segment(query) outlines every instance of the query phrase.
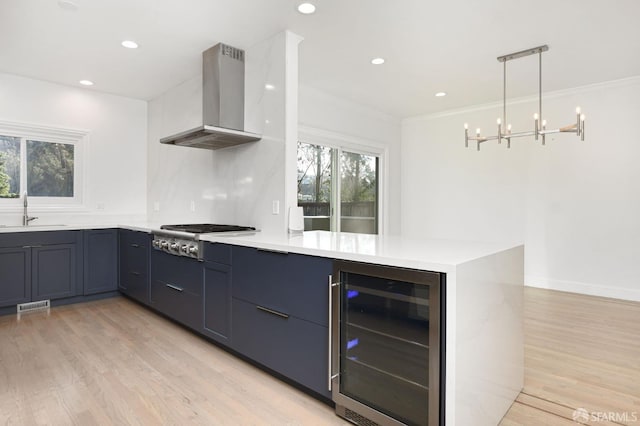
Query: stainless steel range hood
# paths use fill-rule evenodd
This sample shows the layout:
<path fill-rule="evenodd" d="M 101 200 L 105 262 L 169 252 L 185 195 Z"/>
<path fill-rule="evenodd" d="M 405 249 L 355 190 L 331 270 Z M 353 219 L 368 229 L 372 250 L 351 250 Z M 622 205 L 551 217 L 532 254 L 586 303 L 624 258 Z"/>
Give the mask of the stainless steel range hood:
<path fill-rule="evenodd" d="M 260 140 L 261 135 L 244 131 L 244 51 L 224 44 L 220 43 L 203 52 L 203 125 L 161 139 L 160 143 L 191 147 L 210 149 L 218 149 Z"/>

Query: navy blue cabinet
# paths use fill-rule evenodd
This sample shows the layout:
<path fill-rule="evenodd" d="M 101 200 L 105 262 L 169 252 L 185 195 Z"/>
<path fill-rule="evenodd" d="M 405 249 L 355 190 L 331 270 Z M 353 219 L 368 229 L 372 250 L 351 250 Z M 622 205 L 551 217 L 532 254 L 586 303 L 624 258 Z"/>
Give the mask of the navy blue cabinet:
<path fill-rule="evenodd" d="M 0 307 L 10 306 L 31 301 L 31 248 L 9 247 L 7 248 L 0 248 Z"/>
<path fill-rule="evenodd" d="M 0 260 L 2 275 L 0 294 L 0 306 L 9 306 L 19 303 L 48 299 L 52 300 L 66 298 L 82 294 L 82 231 L 51 231 L 47 232 L 20 232 L 0 235 Z"/>
<path fill-rule="evenodd" d="M 232 301 L 232 347 L 244 355 L 328 398 L 331 394 L 328 390 L 328 278 L 333 269 L 333 260 L 325 258 L 260 250 L 252 248 L 234 246 L 232 252 L 233 278 Z"/>
<path fill-rule="evenodd" d="M 148 233 L 121 229 L 119 232 L 119 276 L 118 289 L 124 294 L 145 304 L 149 304 L 149 254 L 151 237 Z"/>
<path fill-rule="evenodd" d="M 204 269 L 204 323 L 203 334 L 225 345 L 231 345 L 231 305 L 232 283 L 231 254 L 231 246 L 223 244 L 204 243 L 204 256 L 205 260 Z"/>
<path fill-rule="evenodd" d="M 118 287 L 118 233 L 116 229 L 101 229 L 99 230 L 90 230 L 84 231 L 84 279 L 83 294 L 88 295 L 112 291 L 116 291 Z"/>
<path fill-rule="evenodd" d="M 238 299 L 232 299 L 233 348 L 244 355 L 328 398 L 331 396 L 328 390 L 328 328 L 279 312 L 270 312 L 260 305 L 243 301 Z"/>
<path fill-rule="evenodd" d="M 151 285 L 150 294 L 152 307 L 173 319 L 193 329 L 201 331 L 202 327 L 203 310 L 202 295 L 203 280 L 202 263 L 195 259 L 169 254 L 159 250 L 151 250 Z"/>
<path fill-rule="evenodd" d="M 333 260 L 319 257 L 268 251 L 253 248 L 234 246 L 232 254 L 233 258 L 233 297 L 258 304 L 324 326 L 328 326 L 328 276 L 332 274 Z"/>
<path fill-rule="evenodd" d="M 75 296 L 77 293 L 76 288 L 77 282 L 77 270 L 76 244 L 57 244 L 53 245 L 32 246 L 32 296 L 34 300 L 55 299 Z"/>

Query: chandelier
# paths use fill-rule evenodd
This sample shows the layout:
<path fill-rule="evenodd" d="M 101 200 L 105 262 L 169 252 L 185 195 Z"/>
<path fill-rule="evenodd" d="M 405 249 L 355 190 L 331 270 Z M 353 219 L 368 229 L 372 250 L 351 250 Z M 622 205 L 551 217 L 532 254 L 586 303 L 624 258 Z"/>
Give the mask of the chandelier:
<path fill-rule="evenodd" d="M 497 119 L 497 135 L 493 136 L 482 136 L 480 127 L 476 129 L 475 137 L 470 137 L 468 124 L 464 123 L 465 137 L 465 147 L 469 148 L 469 141 L 475 141 L 479 152 L 481 144 L 488 141 L 497 140 L 500 145 L 504 139 L 507 143 L 507 148 L 511 148 L 511 139 L 521 137 L 534 136 L 535 140 L 542 139 L 542 145 L 546 144 L 545 136 L 549 134 L 562 133 L 574 133 L 584 141 L 584 135 L 585 115 L 581 113 L 580 107 L 576 107 L 576 121 L 572 124 L 556 129 L 546 129 L 547 121 L 543 119 L 542 110 L 542 53 L 548 51 L 548 46 L 545 45 L 528 49 L 498 57 L 497 60 L 503 63 L 503 117 Z M 533 115 L 534 127 L 532 131 L 512 132 L 511 124 L 507 124 L 506 103 L 506 66 L 508 61 L 532 55 L 538 54 L 539 58 L 539 62 L 538 112 Z M 506 124 L 506 128 L 502 127 Z"/>

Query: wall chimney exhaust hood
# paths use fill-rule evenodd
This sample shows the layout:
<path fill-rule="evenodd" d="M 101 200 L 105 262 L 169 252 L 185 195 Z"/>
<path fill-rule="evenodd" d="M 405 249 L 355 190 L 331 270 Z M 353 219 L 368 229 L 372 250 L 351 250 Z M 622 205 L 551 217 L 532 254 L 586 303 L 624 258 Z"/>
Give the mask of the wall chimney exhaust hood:
<path fill-rule="evenodd" d="M 244 51 L 224 44 L 220 43 L 203 52 L 203 125 L 160 139 L 160 143 L 191 147 L 210 149 L 218 149 L 260 140 L 261 135 L 244 131 Z"/>

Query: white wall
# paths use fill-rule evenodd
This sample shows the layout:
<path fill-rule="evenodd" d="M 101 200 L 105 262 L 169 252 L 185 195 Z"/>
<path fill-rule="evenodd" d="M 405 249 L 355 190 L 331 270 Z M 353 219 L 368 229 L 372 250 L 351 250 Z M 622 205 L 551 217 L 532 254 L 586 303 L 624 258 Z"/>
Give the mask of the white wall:
<path fill-rule="evenodd" d="M 328 141 L 333 139 L 338 143 L 343 142 L 386 149 L 386 164 L 387 186 L 383 188 L 385 201 L 387 208 L 383 232 L 387 234 L 400 234 L 400 120 L 396 118 L 365 106 L 336 97 L 311 87 L 300 85 L 299 112 L 299 121 L 302 128 Z"/>
<path fill-rule="evenodd" d="M 287 194 L 286 186 L 287 163 L 285 159 L 288 145 L 295 146 L 297 138 L 296 105 L 292 103 L 297 99 L 297 48 L 300 38 L 289 32 L 283 32 L 246 50 L 245 77 L 245 130 L 263 134 L 263 139 L 257 142 L 215 151 L 201 149 L 161 145 L 159 138 L 203 124 L 201 76 L 197 76 L 172 89 L 149 103 L 149 136 L 148 145 L 149 167 L 149 217 L 151 222 L 164 223 L 212 222 L 255 226 L 265 232 L 282 232 L 286 230 L 286 209 L 295 202 L 295 194 Z M 273 200 L 280 204 L 280 214 L 272 214 Z M 275 90 L 265 90 L 266 83 L 273 85 Z M 285 98 L 293 99 L 286 107 Z M 191 211 L 191 202 L 195 204 L 195 211 Z M 293 162 L 288 168 L 296 168 Z"/>
<path fill-rule="evenodd" d="M 72 87 L 0 73 L 0 120 L 60 128 L 85 130 L 89 132 L 84 150 L 84 206 L 71 212 L 59 212 L 43 211 L 33 207 L 30 212 L 39 216 L 38 223 L 54 223 L 113 222 L 143 219 L 146 213 L 146 130 L 147 102 L 105 94 L 90 90 Z M 21 208 L 15 210 L 0 212 L 0 224 L 20 224 L 22 211 Z"/>
<path fill-rule="evenodd" d="M 544 114 L 551 129 L 570 124 L 575 120 L 574 108 L 579 104 L 586 114 L 586 139 L 583 143 L 573 134 L 553 135 L 544 147 L 529 138 L 514 139 L 511 150 L 492 141 L 483 144 L 480 152 L 464 148 L 463 123 L 468 122 L 471 128 L 482 127 L 485 134 L 495 134 L 495 120 L 501 113 L 501 105 L 486 105 L 466 110 L 404 120 L 402 126 L 402 235 L 411 236 L 480 240 L 500 240 L 525 241 L 525 284 L 610 297 L 640 300 L 640 169 L 637 165 L 640 149 L 636 118 L 640 115 L 640 77 L 544 95 Z M 507 107 L 515 130 L 529 130 L 536 105 L 537 98 L 522 100 Z"/>

